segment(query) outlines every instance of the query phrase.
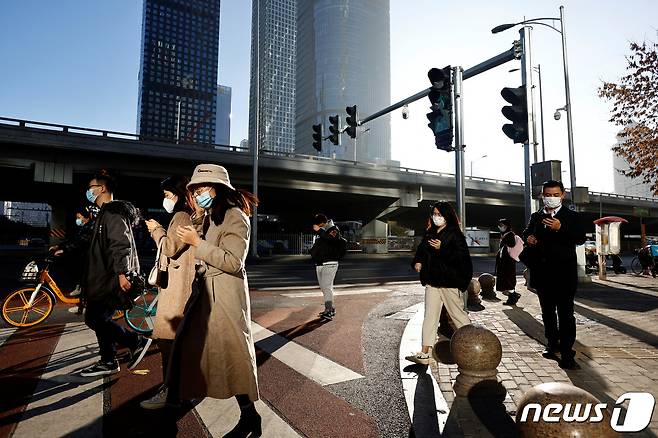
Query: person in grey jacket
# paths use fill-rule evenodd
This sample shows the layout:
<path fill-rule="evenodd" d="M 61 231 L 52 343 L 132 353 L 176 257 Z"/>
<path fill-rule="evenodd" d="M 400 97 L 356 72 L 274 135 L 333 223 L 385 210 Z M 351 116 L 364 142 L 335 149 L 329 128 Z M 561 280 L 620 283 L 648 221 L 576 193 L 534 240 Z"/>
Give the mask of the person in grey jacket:
<path fill-rule="evenodd" d="M 151 340 L 126 329 L 112 320 L 115 310 L 125 306 L 131 284 L 127 277 L 131 272 L 139 272 L 139 263 L 131 225 L 136 224 L 139 216 L 134 206 L 127 201 L 114 201 L 115 180 L 106 171 L 102 171 L 90 180 L 86 196 L 89 201 L 96 204 L 100 209 L 95 223 L 89 248 L 88 261 L 83 279 L 82 290 L 82 298 L 86 303 L 85 324 L 95 332 L 99 345 L 101 358 L 97 363 L 82 370 L 81 375 L 86 377 L 110 375 L 121 371 L 116 356 L 116 343 L 129 348 L 131 358 L 128 368 L 132 369 L 141 361 L 150 345 Z"/>

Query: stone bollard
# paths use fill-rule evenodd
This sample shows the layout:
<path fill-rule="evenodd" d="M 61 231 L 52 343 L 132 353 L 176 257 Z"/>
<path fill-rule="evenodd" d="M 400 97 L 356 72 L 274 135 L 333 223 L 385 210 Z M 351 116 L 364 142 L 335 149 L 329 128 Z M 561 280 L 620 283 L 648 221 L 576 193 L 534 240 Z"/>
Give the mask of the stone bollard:
<path fill-rule="evenodd" d="M 456 394 L 460 396 L 467 396 L 472 388 L 478 384 L 478 388 L 487 387 L 484 383 L 491 382 L 490 388 L 498 388 L 497 369 L 502 357 L 502 347 L 500 341 L 494 333 L 482 327 L 469 324 L 458 329 L 453 336 L 450 344 L 452 356 L 458 365 L 459 373 L 453 387 Z"/>
<path fill-rule="evenodd" d="M 472 279 L 467 289 L 468 294 L 467 303 L 468 306 L 472 306 L 479 305 L 481 302 L 479 295 L 481 291 L 481 286 L 479 281 L 475 279 Z"/>
<path fill-rule="evenodd" d="M 520 437 L 560 437 L 564 436 L 577 437 L 606 438 L 620 436 L 610 426 L 610 412 L 604 409 L 602 413 L 604 417 L 602 421 L 595 422 L 589 421 L 564 421 L 563 416 L 586 416 L 588 420 L 596 415 L 594 407 L 601 402 L 588 392 L 582 389 L 569 384 L 558 382 L 550 382 L 537 385 L 526 392 L 517 403 L 516 423 Z M 545 411 L 544 408 L 550 404 L 555 404 Z M 587 410 L 591 411 L 588 415 L 584 415 Z M 536 406 L 528 406 L 532 404 Z"/>
<path fill-rule="evenodd" d="M 480 284 L 482 292 L 481 293 L 482 298 L 489 299 L 497 299 L 496 294 L 494 288 L 496 280 L 494 276 L 487 273 L 483 273 L 478 277 L 478 281 Z"/>

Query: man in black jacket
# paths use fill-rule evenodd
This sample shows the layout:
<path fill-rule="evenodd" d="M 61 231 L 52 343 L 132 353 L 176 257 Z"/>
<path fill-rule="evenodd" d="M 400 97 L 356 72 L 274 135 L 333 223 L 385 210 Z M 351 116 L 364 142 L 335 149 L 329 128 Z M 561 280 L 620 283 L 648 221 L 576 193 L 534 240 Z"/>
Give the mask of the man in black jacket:
<path fill-rule="evenodd" d="M 572 348 L 576 338 L 576 324 L 574 314 L 574 301 L 577 285 L 577 259 L 575 247 L 584 243 L 586 238 L 579 215 L 561 204 L 565 196 L 563 184 L 559 181 L 551 180 L 544 183 L 542 193 L 544 208 L 532 214 L 529 222 L 523 234 L 524 241 L 532 248 L 528 251 L 531 255 L 531 259 L 526 259 L 530 273 L 530 286 L 536 289 L 539 298 L 548 346 L 542 355 L 546 358 L 558 360 L 556 353 L 560 351 L 559 365 L 566 369 L 577 369 L 579 365 L 574 361 L 575 353 Z"/>
<path fill-rule="evenodd" d="M 316 266 L 316 272 L 319 284 L 324 297 L 325 310 L 319 314 L 320 318 L 328 321 L 332 320 L 336 313 L 333 304 L 333 284 L 337 272 L 339 259 L 344 255 L 346 248 L 346 241 L 340 235 L 340 231 L 333 221 L 323 214 L 316 214 L 314 220 L 313 229 L 318 235 L 310 252 L 312 258 Z"/>
<path fill-rule="evenodd" d="M 132 369 L 141 361 L 150 345 L 151 340 L 126 329 L 114 322 L 112 316 L 117 308 L 128 298 L 126 293 L 132 286 L 126 275 L 131 272 L 139 272 L 139 263 L 131 226 L 137 222 L 138 214 L 134 206 L 126 201 L 115 201 L 113 195 L 115 188 L 114 179 L 105 172 L 101 172 L 90 181 L 86 195 L 88 200 L 101 208 L 95 223 L 90 245 L 87 267 L 83 280 L 82 295 L 87 304 L 85 322 L 96 334 L 100 349 L 100 362 L 82 370 L 81 375 L 85 377 L 108 375 L 118 372 L 120 367 L 116 357 L 116 343 L 129 348 L 131 357 L 128 369 Z"/>

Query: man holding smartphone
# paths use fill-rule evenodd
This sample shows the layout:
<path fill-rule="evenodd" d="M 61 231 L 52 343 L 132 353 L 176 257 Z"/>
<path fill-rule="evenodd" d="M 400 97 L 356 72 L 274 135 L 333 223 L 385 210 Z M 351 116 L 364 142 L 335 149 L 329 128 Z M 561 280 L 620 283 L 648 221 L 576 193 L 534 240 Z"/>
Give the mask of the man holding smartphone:
<path fill-rule="evenodd" d="M 544 206 L 540 211 L 533 213 L 523 235 L 524 242 L 535 249 L 535 259 L 530 268 L 530 286 L 536 289 L 539 298 L 548 346 L 543 353 L 544 358 L 559 360 L 560 367 L 566 369 L 578 369 L 573 348 L 576 337 L 576 324 L 574 314 L 574 301 L 577 285 L 577 265 L 576 246 L 584 243 L 586 238 L 579 214 L 562 205 L 565 195 L 563 182 L 552 180 L 543 183 L 542 198 Z"/>

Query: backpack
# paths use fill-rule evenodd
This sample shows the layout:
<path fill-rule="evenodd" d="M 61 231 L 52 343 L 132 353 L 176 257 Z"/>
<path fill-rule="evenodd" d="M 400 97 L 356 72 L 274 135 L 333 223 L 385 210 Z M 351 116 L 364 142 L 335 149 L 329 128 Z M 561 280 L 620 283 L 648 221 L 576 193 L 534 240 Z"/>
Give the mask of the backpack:
<path fill-rule="evenodd" d="M 522 239 L 519 235 L 514 234 L 515 240 L 515 244 L 513 247 L 509 247 L 507 248 L 508 252 L 511 258 L 518 262 L 520 261 L 519 256 L 519 254 L 523 251 L 524 247 L 524 243 Z"/>

